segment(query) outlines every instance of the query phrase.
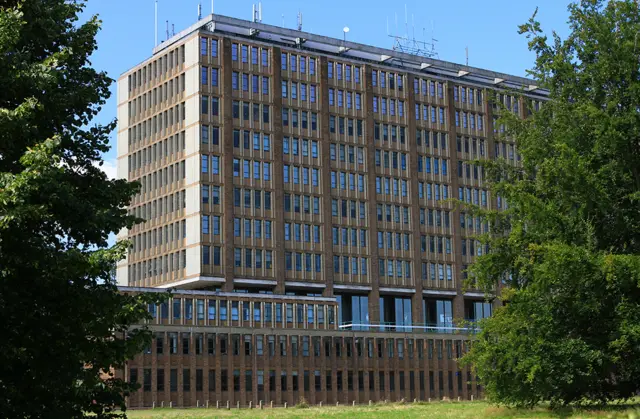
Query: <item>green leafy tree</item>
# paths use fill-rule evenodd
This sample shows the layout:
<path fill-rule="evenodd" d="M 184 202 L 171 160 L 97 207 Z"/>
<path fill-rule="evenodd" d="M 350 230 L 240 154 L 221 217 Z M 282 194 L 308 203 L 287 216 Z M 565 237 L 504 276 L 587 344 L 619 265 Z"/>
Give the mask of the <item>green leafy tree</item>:
<path fill-rule="evenodd" d="M 506 111 L 502 118 L 522 157 L 522 163 L 518 168 L 499 161 L 486 166 L 492 190 L 507 202 L 508 210 L 483 214 L 492 222 L 493 234 L 486 239 L 492 252 L 479 258 L 471 270 L 479 286 L 488 291 L 504 286 L 502 297 L 508 302 L 482 324 L 483 330 L 464 361 L 474 366 L 490 399 L 505 405 L 531 406 L 548 400 L 553 406 L 591 401 L 604 402 L 632 396 L 640 390 L 640 38 L 640 12 L 637 1 L 584 0 L 570 5 L 570 33 L 565 40 L 554 34 L 549 40 L 534 17 L 519 30 L 529 38 L 529 47 L 537 56 L 531 75 L 550 92 L 549 101 L 524 121 Z"/>
<path fill-rule="evenodd" d="M 19 0 L 0 3 L 0 418 L 76 418 L 91 414 L 101 418 L 120 416 L 116 410 L 133 387 L 111 375 L 101 378 L 101 373 L 120 367 L 150 341 L 149 331 L 131 328 L 147 319 L 146 304 L 153 299 L 146 295 L 120 295 L 111 275 L 113 265 L 126 253 L 126 242 L 107 248 L 108 234 L 133 225 L 138 220 L 127 214 L 126 207 L 139 186 L 122 180 L 109 180 L 96 164 L 102 164 L 101 153 L 108 151 L 108 136 L 115 126 L 114 122 L 104 126 L 89 125 L 109 95 L 110 77 L 90 67 L 89 57 L 96 48 L 95 36 L 101 23 L 95 16 L 81 24 L 77 19 L 84 6 L 83 1 L 59 0 Z"/>

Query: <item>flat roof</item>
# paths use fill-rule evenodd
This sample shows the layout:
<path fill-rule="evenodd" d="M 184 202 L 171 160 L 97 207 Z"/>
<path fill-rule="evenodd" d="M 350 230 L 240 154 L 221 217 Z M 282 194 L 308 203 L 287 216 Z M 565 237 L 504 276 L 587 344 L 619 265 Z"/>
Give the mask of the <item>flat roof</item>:
<path fill-rule="evenodd" d="M 423 74 L 471 84 L 481 84 L 488 87 L 507 89 L 522 89 L 529 94 L 539 95 L 544 97 L 548 95 L 548 90 L 538 87 L 536 80 L 493 71 L 408 53 L 305 32 L 216 14 L 210 14 L 152 49 L 154 56 L 197 31 L 216 32 L 232 36 L 243 37 L 271 44 L 278 44 L 285 47 L 316 52 L 356 61 L 366 62 Z"/>

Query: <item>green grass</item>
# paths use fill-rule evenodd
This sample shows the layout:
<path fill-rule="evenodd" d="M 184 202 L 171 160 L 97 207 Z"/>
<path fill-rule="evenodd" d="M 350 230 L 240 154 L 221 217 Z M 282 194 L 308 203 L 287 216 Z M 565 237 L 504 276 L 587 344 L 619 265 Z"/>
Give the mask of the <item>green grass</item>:
<path fill-rule="evenodd" d="M 193 419 L 216 418 L 297 418 L 305 419 L 314 418 L 343 418 L 347 419 L 370 418 L 423 418 L 438 419 L 442 418 L 461 419 L 489 418 L 498 419 L 562 419 L 566 418 L 581 419 L 601 418 L 640 419 L 640 406 L 613 406 L 599 410 L 567 409 L 556 411 L 551 411 L 545 408 L 539 408 L 531 410 L 515 409 L 496 407 L 484 402 L 432 402 L 434 403 L 403 404 L 393 403 L 370 406 L 313 407 L 305 409 L 290 408 L 258 409 L 233 409 L 229 410 L 221 409 L 173 409 L 131 410 L 127 412 L 130 419 Z"/>

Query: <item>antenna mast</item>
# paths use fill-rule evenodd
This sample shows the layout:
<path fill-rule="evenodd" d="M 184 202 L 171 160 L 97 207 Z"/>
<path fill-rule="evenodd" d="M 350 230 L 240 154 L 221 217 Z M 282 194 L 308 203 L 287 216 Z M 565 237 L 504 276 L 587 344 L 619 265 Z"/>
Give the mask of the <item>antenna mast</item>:
<path fill-rule="evenodd" d="M 202 19 L 202 5 L 199 1 L 198 6 L 198 21 Z"/>
<path fill-rule="evenodd" d="M 297 20 L 297 29 L 298 31 L 302 31 L 302 12 L 299 11 L 298 13 Z"/>
<path fill-rule="evenodd" d="M 158 43 L 158 0 L 155 0 L 155 6 L 154 25 L 154 30 L 155 28 L 154 37 L 154 47 L 157 47 Z"/>
<path fill-rule="evenodd" d="M 169 23 L 167 19 L 166 21 L 166 40 L 170 39 L 169 38 Z"/>
<path fill-rule="evenodd" d="M 394 41 L 393 50 L 413 55 L 417 55 L 429 58 L 439 57 L 434 44 L 438 41 L 433 38 L 433 25 L 432 28 L 432 38 L 430 43 L 424 40 L 416 40 L 415 35 L 415 29 L 414 16 L 412 13 L 412 36 L 409 38 L 408 25 L 408 12 L 405 4 L 405 35 L 403 36 L 395 34 L 393 35 L 388 34 Z M 395 16 L 396 20 L 396 34 L 398 29 L 397 23 L 397 12 Z M 425 28 L 423 28 L 423 39 L 425 36 Z"/>

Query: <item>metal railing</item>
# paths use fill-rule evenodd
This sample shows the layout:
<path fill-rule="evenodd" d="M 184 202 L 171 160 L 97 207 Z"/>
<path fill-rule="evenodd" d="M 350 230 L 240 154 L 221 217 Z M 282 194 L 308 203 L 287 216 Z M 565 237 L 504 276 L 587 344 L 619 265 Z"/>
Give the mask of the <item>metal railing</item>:
<path fill-rule="evenodd" d="M 345 322 L 338 326 L 339 330 L 360 331 L 387 332 L 414 333 L 466 334 L 475 334 L 480 331 L 480 327 L 463 327 L 441 326 L 437 326 L 425 324 L 401 325 L 393 323 L 359 323 Z"/>

